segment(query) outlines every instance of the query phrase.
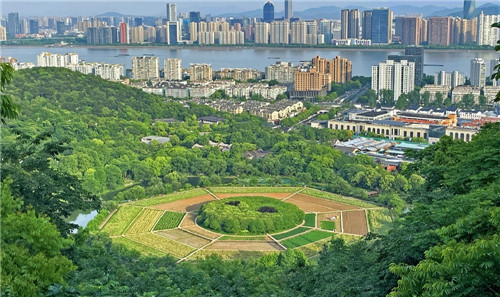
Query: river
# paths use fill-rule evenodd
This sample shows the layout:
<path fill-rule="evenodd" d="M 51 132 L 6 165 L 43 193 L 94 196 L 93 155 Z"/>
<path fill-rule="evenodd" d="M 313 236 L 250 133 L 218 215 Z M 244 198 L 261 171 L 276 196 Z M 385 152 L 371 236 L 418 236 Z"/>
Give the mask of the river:
<path fill-rule="evenodd" d="M 177 48 L 157 47 L 60 47 L 48 48 L 41 46 L 26 47 L 22 46 L 5 46 L 0 48 L 0 56 L 16 58 L 21 62 L 36 62 L 36 56 L 42 52 L 61 53 L 75 52 L 79 54 L 79 58 L 88 62 L 102 62 L 124 64 L 126 68 L 131 68 L 132 56 L 152 55 L 160 57 L 160 68 L 162 68 L 162 60 L 169 57 L 182 59 L 183 67 L 187 68 L 190 63 L 210 63 L 215 70 L 223 68 L 253 68 L 264 72 L 265 67 L 278 61 L 287 61 L 296 64 L 300 61 L 310 60 L 317 55 L 331 59 L 338 55 L 347 58 L 353 62 L 353 75 L 371 76 L 371 66 L 385 60 L 390 54 L 401 54 L 404 50 L 362 49 L 364 50 L 348 49 L 304 48 L 267 48 L 251 47 L 245 48 L 233 47 Z M 485 59 L 487 66 L 487 73 L 490 73 L 490 60 L 498 59 L 498 55 L 493 51 L 485 50 L 465 50 L 461 51 L 451 50 L 426 50 L 424 63 L 430 65 L 444 65 L 442 66 L 425 66 L 424 73 L 431 74 L 443 70 L 450 72 L 456 70 L 469 76 L 470 72 L 470 60 L 479 57 Z"/>

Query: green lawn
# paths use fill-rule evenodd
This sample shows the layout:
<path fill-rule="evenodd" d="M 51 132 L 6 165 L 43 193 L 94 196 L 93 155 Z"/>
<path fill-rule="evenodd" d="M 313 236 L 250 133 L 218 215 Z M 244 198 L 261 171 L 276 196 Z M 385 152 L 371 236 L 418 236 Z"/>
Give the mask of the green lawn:
<path fill-rule="evenodd" d="M 291 249 L 312 243 L 319 240 L 331 237 L 333 236 L 333 234 L 328 232 L 313 230 L 313 231 L 287 239 L 281 242 L 283 245 L 289 249 Z"/>
<path fill-rule="evenodd" d="M 160 230 L 177 228 L 185 214 L 184 213 L 172 212 L 166 211 L 155 226 L 154 230 Z"/>
<path fill-rule="evenodd" d="M 320 228 L 325 230 L 334 231 L 336 226 L 334 221 L 321 221 L 320 224 Z"/>
<path fill-rule="evenodd" d="M 205 190 L 201 189 L 196 189 L 192 190 L 169 194 L 137 201 L 132 203 L 133 205 L 142 206 L 152 206 L 166 203 L 178 200 L 191 198 L 194 197 L 206 194 L 208 193 Z"/>
<path fill-rule="evenodd" d="M 305 215 L 305 221 L 304 226 L 311 227 L 315 227 L 316 215 L 314 213 L 310 213 Z"/>
<path fill-rule="evenodd" d="M 142 208 L 133 206 L 123 205 L 118 210 L 105 225 L 102 230 L 110 235 L 121 235 L 129 225 L 136 216 L 141 212 Z"/>
<path fill-rule="evenodd" d="M 356 206 L 363 207 L 371 208 L 372 207 L 376 207 L 378 206 L 358 199 L 345 197 L 335 194 L 318 190 L 309 188 L 307 188 L 300 193 L 302 194 L 309 195 L 314 197 L 321 198 Z"/>
<path fill-rule="evenodd" d="M 294 229 L 284 233 L 273 235 L 273 237 L 277 240 L 281 240 L 298 234 L 303 233 L 309 230 L 310 230 L 310 228 L 304 227 L 300 227 L 295 229 Z"/>

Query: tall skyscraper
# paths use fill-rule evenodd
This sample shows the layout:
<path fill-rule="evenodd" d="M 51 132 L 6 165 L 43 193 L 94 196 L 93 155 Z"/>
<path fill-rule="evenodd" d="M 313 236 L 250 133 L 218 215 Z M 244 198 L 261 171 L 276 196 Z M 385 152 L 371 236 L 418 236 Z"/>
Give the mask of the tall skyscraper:
<path fill-rule="evenodd" d="M 178 44 L 181 39 L 181 32 L 180 23 L 178 22 L 167 22 L 167 31 L 168 29 L 167 42 L 168 44 L 173 45 Z"/>
<path fill-rule="evenodd" d="M 275 21 L 270 23 L 270 43 L 273 44 L 289 44 L 290 28 L 289 22 L 287 21 L 281 21 L 279 22 Z"/>
<path fill-rule="evenodd" d="M 269 43 L 269 33 L 270 25 L 267 23 L 256 23 L 255 26 L 255 38 L 254 42 L 258 44 L 265 44 Z"/>
<path fill-rule="evenodd" d="M 391 10 L 387 8 L 381 8 L 377 9 L 372 9 L 372 17 L 371 26 L 372 30 L 371 33 L 371 37 L 372 43 L 377 44 L 388 44 L 392 43 L 392 23 L 393 15 Z"/>
<path fill-rule="evenodd" d="M 166 4 L 167 14 L 167 21 L 170 22 L 176 22 L 177 20 L 177 13 L 176 4 L 174 3 L 168 3 Z"/>
<path fill-rule="evenodd" d="M 20 33 L 20 28 L 19 15 L 16 11 L 15 13 L 10 13 L 8 14 L 7 33 L 8 36 L 13 36 Z"/>
<path fill-rule="evenodd" d="M 189 19 L 191 23 L 196 22 L 194 23 L 199 23 L 201 20 L 201 16 L 199 11 L 195 12 L 197 11 L 193 11 L 189 12 Z"/>
<path fill-rule="evenodd" d="M 30 21 L 29 19 L 29 33 L 32 34 L 38 34 L 39 32 L 39 24 L 38 20 L 31 19 Z"/>
<path fill-rule="evenodd" d="M 363 11 L 362 14 L 362 38 L 365 39 L 371 39 L 372 35 L 371 36 L 372 26 L 372 11 L 370 10 L 368 11 Z"/>
<path fill-rule="evenodd" d="M 269 0 L 264 4 L 263 11 L 263 21 L 268 23 L 274 21 L 274 4 Z"/>
<path fill-rule="evenodd" d="M 293 13 L 292 0 L 285 0 L 285 4 L 284 2 L 285 8 L 285 19 L 288 20 L 293 17 Z"/>
<path fill-rule="evenodd" d="M 379 94 L 383 90 L 392 90 L 394 93 L 394 100 L 398 100 L 399 96 L 403 93 L 407 94 L 413 90 L 415 86 L 414 83 L 415 67 L 415 63 L 404 60 L 400 62 L 396 62 L 392 60 L 386 60 L 388 61 L 378 63 L 379 65 L 372 66 L 372 84 L 371 88 Z"/>
<path fill-rule="evenodd" d="M 360 38 L 360 17 L 358 9 L 354 9 L 350 10 L 341 10 L 341 39 L 354 38 Z"/>
<path fill-rule="evenodd" d="M 476 58 L 472 60 L 471 59 L 470 81 L 472 86 L 475 86 L 484 87 L 486 83 L 486 65 L 483 59 L 481 58 Z"/>
<path fill-rule="evenodd" d="M 475 0 L 464 0 L 463 13 L 463 18 L 466 19 L 471 19 L 474 17 L 475 7 Z"/>

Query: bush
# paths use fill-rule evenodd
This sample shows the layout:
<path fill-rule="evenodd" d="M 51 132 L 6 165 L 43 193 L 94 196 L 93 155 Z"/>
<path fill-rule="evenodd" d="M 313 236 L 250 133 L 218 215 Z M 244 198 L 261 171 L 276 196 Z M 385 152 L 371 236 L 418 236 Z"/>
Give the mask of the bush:
<path fill-rule="evenodd" d="M 304 218 L 304 213 L 297 206 L 274 199 L 263 197 L 238 197 L 237 200 L 220 200 L 207 203 L 200 208 L 199 215 L 199 221 L 201 225 L 216 232 L 222 232 L 231 234 L 240 233 L 251 233 L 255 234 L 274 233 L 289 229 L 294 227 L 302 222 Z"/>

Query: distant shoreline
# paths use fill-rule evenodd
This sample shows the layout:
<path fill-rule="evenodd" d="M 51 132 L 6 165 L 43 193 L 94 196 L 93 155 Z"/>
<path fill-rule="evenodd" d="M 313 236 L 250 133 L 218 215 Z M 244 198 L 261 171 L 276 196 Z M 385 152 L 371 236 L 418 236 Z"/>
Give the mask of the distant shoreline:
<path fill-rule="evenodd" d="M 52 48 L 65 48 L 69 49 L 74 48 L 105 49 L 144 49 L 158 49 L 177 50 L 188 49 L 212 51 L 219 50 L 217 51 L 238 50 L 247 49 L 266 50 L 264 49 L 273 50 L 314 50 L 337 51 L 398 51 L 402 52 L 405 48 L 377 47 L 349 48 L 350 47 L 310 47 L 306 46 L 300 47 L 259 46 L 255 45 L 247 46 L 244 45 L 240 46 L 173 46 L 151 45 L 138 46 L 138 45 L 80 45 L 62 46 L 30 45 L 7 45 L 1 44 L 0 48 L 46 48 L 48 52 Z M 494 51 L 489 49 L 446 49 L 448 48 L 438 49 L 435 48 L 431 49 L 425 49 L 426 52 L 462 52 L 466 51 L 483 52 L 489 52 Z"/>

